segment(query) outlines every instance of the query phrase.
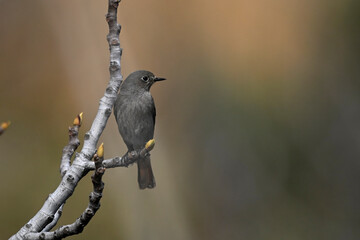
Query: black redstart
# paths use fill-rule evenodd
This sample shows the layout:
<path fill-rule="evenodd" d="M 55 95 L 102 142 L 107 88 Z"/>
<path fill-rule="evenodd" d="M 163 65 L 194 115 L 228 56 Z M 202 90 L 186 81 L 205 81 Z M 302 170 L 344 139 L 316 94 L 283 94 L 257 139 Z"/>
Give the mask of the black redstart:
<path fill-rule="evenodd" d="M 143 70 L 139 70 L 130 74 L 121 85 L 114 107 L 114 112 L 119 131 L 127 147 L 129 152 L 142 149 L 149 140 L 153 139 L 155 123 L 156 111 L 153 99 L 149 90 L 155 82 L 165 80 L 165 78 L 156 77 L 153 73 Z M 138 169 L 138 182 L 140 189 L 151 188 L 155 187 L 155 181 L 151 166 L 150 156 L 147 156 L 143 159 L 138 159 L 137 163 Z"/>

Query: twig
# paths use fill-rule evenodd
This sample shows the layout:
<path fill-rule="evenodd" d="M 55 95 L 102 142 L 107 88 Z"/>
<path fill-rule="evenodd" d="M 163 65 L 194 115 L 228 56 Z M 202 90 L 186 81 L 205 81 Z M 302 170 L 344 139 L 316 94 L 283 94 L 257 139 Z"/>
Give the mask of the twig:
<path fill-rule="evenodd" d="M 81 126 L 83 113 L 81 113 L 74 119 L 73 123 L 73 127 L 69 127 L 69 143 L 63 148 L 63 152 L 61 161 L 60 168 L 61 177 L 63 177 L 68 169 L 70 168 L 71 158 L 76 150 L 80 144 L 80 142 L 78 138 L 78 134 L 80 126 Z"/>
<path fill-rule="evenodd" d="M 137 160 L 139 159 L 143 159 L 145 156 L 150 155 L 150 151 L 154 148 L 155 144 L 155 143 L 154 139 L 152 139 L 147 142 L 144 148 L 139 151 L 136 151 L 128 152 L 122 157 L 116 157 L 109 159 L 104 160 L 102 163 L 103 167 L 107 168 L 126 167 L 127 167 L 132 164 Z M 86 167 L 89 170 L 93 170 L 96 168 L 95 167 L 94 163 L 90 162 L 89 161 Z"/>
<path fill-rule="evenodd" d="M 69 143 L 63 149 L 62 160 L 61 158 L 60 169 L 61 177 L 63 177 L 68 169 L 70 168 L 71 162 L 71 158 L 76 150 L 80 144 L 80 142 L 78 138 L 78 135 L 79 129 L 82 123 L 83 113 L 79 113 L 76 117 L 73 122 L 73 127 L 69 127 Z M 64 202 L 57 211 L 54 216 L 54 219 L 40 232 L 47 232 L 49 231 L 56 225 L 62 214 L 62 210 L 65 204 Z"/>
<path fill-rule="evenodd" d="M 73 127 L 69 127 L 69 143 L 63 149 L 62 160 L 61 158 L 60 169 L 61 177 L 63 177 L 68 169 L 70 168 L 71 162 L 71 158 L 76 150 L 80 144 L 78 137 L 79 128 L 81 127 L 83 117 L 83 113 L 81 111 L 81 113 L 77 115 L 73 122 Z M 56 225 L 62 214 L 62 210 L 63 208 L 65 203 L 60 206 L 60 207 L 55 214 L 54 219 L 40 232 L 47 232 L 49 231 Z"/>
<path fill-rule="evenodd" d="M 57 230 L 51 232 L 33 233 L 29 233 L 24 237 L 29 240 L 33 240 L 42 239 L 47 240 L 62 239 L 69 236 L 81 233 L 86 225 L 87 225 L 100 207 L 100 200 L 102 196 L 102 192 L 104 188 L 104 184 L 102 181 L 102 177 L 106 169 L 101 165 L 104 159 L 104 155 L 103 144 L 101 144 L 94 159 L 95 170 L 91 178 L 93 185 L 93 190 L 89 197 L 89 202 L 88 206 L 78 219 L 74 223 L 64 226 L 59 227 Z"/>
<path fill-rule="evenodd" d="M 12 240 L 18 239 L 16 240 L 24 239 L 25 235 L 31 232 L 36 233 L 41 232 L 47 225 L 53 221 L 55 214 L 59 208 L 72 194 L 79 181 L 88 173 L 87 164 L 91 159 L 95 153 L 97 143 L 105 127 L 112 110 L 122 80 L 120 60 L 121 56 L 121 51 L 119 39 L 119 35 L 121 28 L 117 21 L 117 10 L 120 0 L 108 0 L 108 12 L 106 17 L 109 27 L 109 33 L 107 37 L 110 50 L 110 65 L 109 69 L 110 73 L 110 80 L 104 95 L 100 100 L 98 111 L 90 129 L 84 136 L 84 145 L 80 153 L 76 155 L 72 165 L 68 168 L 59 185 L 53 193 L 51 193 L 44 203 L 42 207 L 28 223 L 23 226 L 17 233 L 10 238 Z"/>
<path fill-rule="evenodd" d="M 10 126 L 11 122 L 9 121 L 5 122 L 2 122 L 0 125 L 0 135 L 3 134 L 4 131 Z"/>

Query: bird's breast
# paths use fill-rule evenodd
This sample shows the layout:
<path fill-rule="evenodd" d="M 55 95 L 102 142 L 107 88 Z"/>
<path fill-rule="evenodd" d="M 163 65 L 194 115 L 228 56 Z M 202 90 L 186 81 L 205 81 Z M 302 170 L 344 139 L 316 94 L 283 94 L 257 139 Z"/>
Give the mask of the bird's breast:
<path fill-rule="evenodd" d="M 149 140 L 153 138 L 154 129 L 155 121 L 155 109 L 154 104 L 152 98 L 150 94 L 142 94 L 140 95 L 120 95 L 116 103 L 115 112 L 120 133 L 128 147 L 134 148 L 136 149 L 142 146 Z"/>
<path fill-rule="evenodd" d="M 141 111 L 146 111 L 152 107 L 153 103 L 150 93 L 149 94 L 144 93 L 144 94 L 125 95 L 121 95 L 120 98 L 121 108 L 124 110 L 132 111 L 136 110 Z"/>

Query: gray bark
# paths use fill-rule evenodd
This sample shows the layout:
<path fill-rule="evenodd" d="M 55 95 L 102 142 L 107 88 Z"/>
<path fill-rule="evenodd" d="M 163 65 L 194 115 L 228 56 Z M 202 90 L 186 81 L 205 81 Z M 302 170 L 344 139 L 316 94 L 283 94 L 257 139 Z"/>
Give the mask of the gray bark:
<path fill-rule="evenodd" d="M 122 80 L 120 59 L 122 50 L 120 49 L 119 35 L 121 28 L 117 21 L 117 8 L 120 0 L 108 0 L 108 12 L 106 17 L 109 27 L 109 33 L 107 37 L 110 50 L 110 65 L 109 69 L 110 73 L 110 79 L 104 95 L 100 100 L 98 111 L 90 129 L 85 135 L 84 140 L 84 145 L 80 153 L 77 154 L 71 166 L 65 166 L 66 170 L 59 185 L 54 192 L 50 194 L 39 211 L 15 234 L 9 239 L 14 240 L 26 239 L 25 235 L 31 233 L 39 233 L 54 220 L 57 211 L 73 193 L 78 183 L 89 171 L 89 164 L 96 151 L 96 146 L 101 135 L 106 125 L 108 119 L 111 113 Z"/>
<path fill-rule="evenodd" d="M 25 234 L 25 239 L 29 240 L 33 240 L 42 239 L 47 240 L 62 239 L 69 236 L 81 233 L 86 225 L 87 225 L 100 207 L 100 201 L 104 187 L 104 183 L 102 181 L 102 177 L 106 169 L 102 166 L 103 156 L 99 157 L 95 156 L 95 170 L 92 176 L 93 190 L 89 197 L 89 202 L 88 206 L 78 219 L 71 224 L 64 226 L 60 227 L 54 231 L 50 232 L 32 233 L 33 232 Z"/>

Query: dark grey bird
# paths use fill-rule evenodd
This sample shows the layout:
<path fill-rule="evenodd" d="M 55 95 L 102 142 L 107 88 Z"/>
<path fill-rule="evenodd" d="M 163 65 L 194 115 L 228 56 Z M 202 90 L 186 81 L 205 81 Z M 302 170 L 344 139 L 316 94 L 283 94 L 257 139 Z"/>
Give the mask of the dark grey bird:
<path fill-rule="evenodd" d="M 127 147 L 129 152 L 142 149 L 149 140 L 153 139 L 155 123 L 156 111 L 154 101 L 149 91 L 151 87 L 155 82 L 165 80 L 165 78 L 156 77 L 153 73 L 141 69 L 130 74 L 121 85 L 114 107 L 114 112 L 119 131 Z M 156 184 L 151 165 L 150 156 L 148 156 L 143 159 L 138 159 L 137 163 L 138 169 L 138 182 L 140 189 L 150 188 L 154 188 Z"/>

